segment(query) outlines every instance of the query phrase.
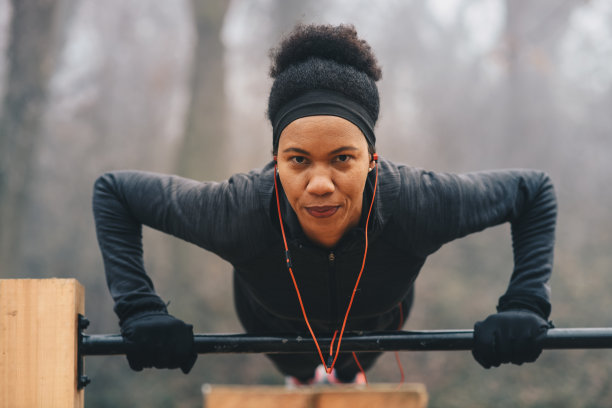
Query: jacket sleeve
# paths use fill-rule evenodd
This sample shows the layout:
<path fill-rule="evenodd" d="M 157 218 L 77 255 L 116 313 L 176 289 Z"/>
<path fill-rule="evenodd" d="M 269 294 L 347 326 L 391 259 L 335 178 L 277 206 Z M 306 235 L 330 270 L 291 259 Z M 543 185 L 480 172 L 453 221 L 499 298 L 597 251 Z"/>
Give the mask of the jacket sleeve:
<path fill-rule="evenodd" d="M 251 178 L 247 175 L 237 175 L 225 182 L 199 182 L 175 176 L 133 171 L 121 171 L 104 174 L 94 183 L 93 210 L 98 241 L 103 258 L 108 287 L 115 302 L 115 311 L 121 320 L 141 311 L 166 310 L 166 306 L 156 293 L 152 282 L 146 273 L 143 265 L 142 224 L 165 232 L 209 250 L 229 260 L 234 256 L 231 248 L 237 247 L 238 242 L 254 241 L 253 229 L 246 231 L 242 221 L 246 219 L 254 220 L 250 225 L 256 229 L 256 222 L 266 217 L 259 214 Z M 240 245 L 243 249 L 249 245 Z"/>
<path fill-rule="evenodd" d="M 400 198 L 400 206 L 406 210 L 403 225 L 415 247 L 425 256 L 435 251 L 444 243 L 501 223 L 510 222 L 511 226 L 514 261 L 514 269 L 506 293 L 499 299 L 498 311 L 520 308 L 532 310 L 545 318 L 549 318 L 550 308 L 548 281 L 552 270 L 557 208 L 554 189 L 550 178 L 543 172 L 524 170 L 514 170 L 460 174 L 443 174 L 411 169 L 403 172 L 404 192 Z"/>

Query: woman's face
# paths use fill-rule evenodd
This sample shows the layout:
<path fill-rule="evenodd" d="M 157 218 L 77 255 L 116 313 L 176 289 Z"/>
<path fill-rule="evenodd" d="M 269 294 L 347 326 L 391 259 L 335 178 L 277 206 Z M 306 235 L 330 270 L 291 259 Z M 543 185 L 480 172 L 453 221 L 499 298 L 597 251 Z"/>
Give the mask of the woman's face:
<path fill-rule="evenodd" d="M 369 168 L 375 164 L 371 162 L 366 140 L 359 128 L 347 120 L 334 116 L 312 116 L 298 119 L 289 124 L 282 132 L 279 141 L 277 157 L 279 176 L 286 195 L 306 235 L 314 242 L 325 247 L 333 247 L 348 229 L 357 225 L 360 219 L 363 202 L 363 193 Z"/>

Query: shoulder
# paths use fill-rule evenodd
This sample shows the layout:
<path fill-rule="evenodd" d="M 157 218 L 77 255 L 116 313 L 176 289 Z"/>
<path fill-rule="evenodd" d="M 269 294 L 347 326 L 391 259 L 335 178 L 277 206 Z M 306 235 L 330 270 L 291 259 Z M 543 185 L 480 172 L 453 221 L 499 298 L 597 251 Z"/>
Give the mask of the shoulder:
<path fill-rule="evenodd" d="M 218 248 L 216 252 L 231 262 L 241 262 L 257 256 L 270 247 L 276 238 L 276 231 L 273 226 L 270 216 L 274 187 L 274 163 L 268 163 L 264 168 L 251 170 L 247 173 L 236 173 L 223 182 L 219 183 L 221 192 L 211 205 L 215 210 L 210 212 L 214 221 L 212 222 Z"/>
<path fill-rule="evenodd" d="M 237 173 L 232 175 L 228 180 L 223 183 L 231 194 L 239 198 L 249 199 L 249 203 L 245 202 L 244 205 L 268 211 L 274 191 L 274 163 L 272 161 L 262 168 L 252 170 L 247 173 Z"/>
<path fill-rule="evenodd" d="M 403 201 L 415 198 L 416 192 L 429 184 L 431 184 L 432 180 L 436 180 L 440 177 L 435 173 L 424 169 L 403 164 L 399 164 L 382 158 L 379 162 L 379 188 L 383 201 L 395 201 L 399 204 L 398 200 Z"/>

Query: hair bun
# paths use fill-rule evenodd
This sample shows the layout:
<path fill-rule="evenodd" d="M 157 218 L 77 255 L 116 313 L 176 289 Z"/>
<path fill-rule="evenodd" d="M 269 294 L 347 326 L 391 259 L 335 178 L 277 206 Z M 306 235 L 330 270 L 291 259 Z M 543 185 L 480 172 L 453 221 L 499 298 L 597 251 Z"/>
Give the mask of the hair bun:
<path fill-rule="evenodd" d="M 327 25 L 306 25 L 300 24 L 281 42 L 279 46 L 270 52 L 272 63 L 270 70 L 270 75 L 273 79 L 289 67 L 300 63 L 312 58 L 318 58 L 326 60 L 332 60 L 340 64 L 352 66 L 359 71 L 363 72 L 374 81 L 380 80 L 382 74 L 376 58 L 367 42 L 358 38 L 355 28 L 351 25 L 341 25 L 337 26 Z"/>

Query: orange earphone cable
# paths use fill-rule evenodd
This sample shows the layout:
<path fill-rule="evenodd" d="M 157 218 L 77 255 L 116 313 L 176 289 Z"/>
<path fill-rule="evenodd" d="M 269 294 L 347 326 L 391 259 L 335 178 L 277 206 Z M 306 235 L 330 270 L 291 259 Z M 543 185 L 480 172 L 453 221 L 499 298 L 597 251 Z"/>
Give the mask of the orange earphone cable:
<path fill-rule="evenodd" d="M 343 323 L 338 340 L 335 356 L 330 368 L 330 372 L 334 366 L 337 359 L 339 355 L 341 343 L 343 335 L 348 318 L 360 280 L 362 276 L 365 265 L 368 248 L 368 229 L 369 221 L 375 198 L 376 194 L 377 183 L 378 175 L 378 168 L 375 160 L 375 172 L 376 170 L 373 196 L 370 205 L 366 221 L 365 232 L 365 245 L 364 254 L 360 271 L 354 288 L 351 297 L 344 319 Z"/>
<path fill-rule="evenodd" d="M 365 381 L 365 385 L 368 385 L 368 382 L 367 377 L 364 370 L 359 361 L 355 352 L 352 352 L 352 356 L 353 356 L 355 362 L 359 369 L 362 374 Z"/>
<path fill-rule="evenodd" d="M 332 356 L 333 354 L 333 347 L 336 337 L 338 333 L 338 330 L 335 330 L 330 346 L 329 355 Z"/>
<path fill-rule="evenodd" d="M 286 239 L 286 237 L 282 220 L 277 183 L 276 179 L 277 175 L 277 166 L 275 162 L 275 167 L 274 182 L 277 206 L 278 212 L 282 235 L 284 243 L 286 259 L 287 266 L 294 285 L 299 302 L 306 324 L 313 339 L 322 362 L 325 366 L 325 360 L 322 353 L 314 333 L 309 322 L 303 303 L 300 292 L 298 288 L 296 280 L 293 273 L 290 255 Z"/>
<path fill-rule="evenodd" d="M 304 319 L 310 333 L 315 343 L 316 348 L 326 371 L 329 375 L 331 373 L 339 355 L 341 342 L 351 308 L 365 265 L 368 247 L 368 225 L 376 194 L 378 175 L 378 170 L 377 163 L 378 157 L 375 152 L 373 156 L 376 171 L 373 196 L 370 205 L 366 221 L 365 232 L 365 246 L 362 264 L 344 319 L 338 340 L 335 356 L 329 367 L 326 362 L 313 330 L 309 322 L 297 283 L 292 270 L 292 265 L 282 219 L 277 183 L 277 165 L 275 156 L 274 179 L 274 184 L 278 214 L 284 244 L 287 267 L 293 282 Z M 330 348 L 330 358 L 333 350 L 333 339 Z M 337 330 L 333 337 L 336 338 Z M 358 360 L 357 365 L 360 366 Z"/>

